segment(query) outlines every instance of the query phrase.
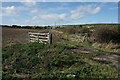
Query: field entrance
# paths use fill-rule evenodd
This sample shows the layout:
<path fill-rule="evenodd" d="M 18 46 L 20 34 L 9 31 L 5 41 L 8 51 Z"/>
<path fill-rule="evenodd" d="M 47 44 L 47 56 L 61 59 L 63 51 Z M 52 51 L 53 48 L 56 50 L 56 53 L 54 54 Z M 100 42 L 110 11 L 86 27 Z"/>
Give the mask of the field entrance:
<path fill-rule="evenodd" d="M 66 78 L 68 74 L 73 74 L 77 76 L 75 77 L 84 78 L 84 77 L 88 78 L 92 77 L 93 78 L 118 78 L 118 69 L 119 69 L 118 65 L 119 63 L 117 59 L 120 55 L 117 55 L 120 53 L 113 53 L 107 52 L 100 50 L 81 45 L 81 41 L 73 40 L 72 41 L 73 37 L 75 40 L 76 35 L 74 35 L 66 34 L 60 31 L 54 30 L 45 30 L 25 29 L 21 29 L 7 28 L 3 28 L 3 74 L 3 78 L 15 78 L 15 77 L 24 79 L 24 78 L 28 79 L 30 78 L 34 78 L 39 79 L 40 77 L 45 78 L 46 76 L 49 77 L 53 77 Z M 52 33 L 53 37 L 53 44 L 50 46 L 46 44 L 39 43 L 29 43 L 28 40 L 28 33 L 29 31 L 36 32 L 48 32 Z"/>

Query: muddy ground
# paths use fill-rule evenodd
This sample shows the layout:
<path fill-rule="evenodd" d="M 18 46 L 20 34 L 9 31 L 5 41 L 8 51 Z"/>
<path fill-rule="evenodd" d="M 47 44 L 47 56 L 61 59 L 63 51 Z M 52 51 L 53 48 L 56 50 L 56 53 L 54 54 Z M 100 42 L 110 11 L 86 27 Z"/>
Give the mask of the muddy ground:
<path fill-rule="evenodd" d="M 120 53 L 106 53 L 104 54 L 103 54 L 92 57 L 92 60 L 94 60 L 101 63 L 106 64 L 108 64 L 115 67 L 120 71 Z"/>
<path fill-rule="evenodd" d="M 70 50 L 78 54 L 89 54 L 97 52 L 104 52 L 104 53 L 105 54 L 101 54 L 91 57 L 91 59 L 97 62 L 104 64 L 108 64 L 114 67 L 116 67 L 120 72 L 120 53 L 119 53 L 105 52 L 103 51 L 91 48 L 87 48 L 82 46 L 77 46 L 81 49 L 72 49 Z"/>

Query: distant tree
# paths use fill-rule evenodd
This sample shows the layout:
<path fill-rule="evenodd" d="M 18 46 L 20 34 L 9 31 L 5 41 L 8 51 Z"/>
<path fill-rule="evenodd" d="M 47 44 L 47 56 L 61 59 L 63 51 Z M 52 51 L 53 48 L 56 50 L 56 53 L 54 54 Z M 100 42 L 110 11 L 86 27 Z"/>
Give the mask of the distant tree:
<path fill-rule="evenodd" d="M 20 28 L 21 26 L 16 25 L 12 25 L 12 28 Z"/>

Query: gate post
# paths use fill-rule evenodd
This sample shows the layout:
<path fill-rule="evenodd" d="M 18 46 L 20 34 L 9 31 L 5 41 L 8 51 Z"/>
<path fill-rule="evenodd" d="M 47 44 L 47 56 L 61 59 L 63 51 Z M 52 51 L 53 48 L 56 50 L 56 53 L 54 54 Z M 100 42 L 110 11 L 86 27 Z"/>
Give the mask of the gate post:
<path fill-rule="evenodd" d="M 49 44 L 52 44 L 52 35 L 53 34 L 49 33 Z"/>
<path fill-rule="evenodd" d="M 88 32 L 86 35 L 86 42 L 88 42 Z"/>

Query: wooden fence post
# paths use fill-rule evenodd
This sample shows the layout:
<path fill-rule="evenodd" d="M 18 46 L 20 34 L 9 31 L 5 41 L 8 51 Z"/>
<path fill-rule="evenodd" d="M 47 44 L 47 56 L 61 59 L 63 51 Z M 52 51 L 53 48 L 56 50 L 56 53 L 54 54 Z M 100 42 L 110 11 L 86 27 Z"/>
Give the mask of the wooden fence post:
<path fill-rule="evenodd" d="M 30 42 L 30 32 L 28 32 L 28 42 Z"/>
<path fill-rule="evenodd" d="M 88 42 L 88 32 L 86 35 L 86 42 Z"/>
<path fill-rule="evenodd" d="M 38 35 L 38 44 L 39 42 L 39 33 Z"/>
<path fill-rule="evenodd" d="M 49 44 L 52 44 L 52 35 L 53 34 L 49 33 Z"/>

